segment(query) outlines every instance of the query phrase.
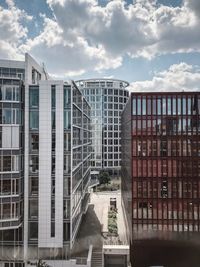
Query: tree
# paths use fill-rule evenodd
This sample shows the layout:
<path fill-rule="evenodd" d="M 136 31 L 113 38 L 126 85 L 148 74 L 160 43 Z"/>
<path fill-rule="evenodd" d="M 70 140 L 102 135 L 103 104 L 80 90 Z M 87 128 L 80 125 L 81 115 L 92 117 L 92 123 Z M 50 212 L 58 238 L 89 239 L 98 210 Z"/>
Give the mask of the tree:
<path fill-rule="evenodd" d="M 50 267 L 48 264 L 40 259 L 37 263 L 37 267 Z"/>
<path fill-rule="evenodd" d="M 100 171 L 98 179 L 99 179 L 100 186 L 102 184 L 109 184 L 111 179 L 110 178 L 109 174 L 107 174 L 109 173 L 103 170 L 101 171 Z"/>

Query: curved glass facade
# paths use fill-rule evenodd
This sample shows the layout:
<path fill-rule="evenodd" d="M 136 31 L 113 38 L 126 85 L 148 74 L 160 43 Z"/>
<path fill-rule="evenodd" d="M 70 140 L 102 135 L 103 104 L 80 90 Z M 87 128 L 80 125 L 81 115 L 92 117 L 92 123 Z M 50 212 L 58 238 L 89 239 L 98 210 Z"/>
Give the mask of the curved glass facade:
<path fill-rule="evenodd" d="M 93 170 L 97 169 L 102 169 L 119 170 L 121 165 L 121 140 L 120 142 L 121 134 L 121 113 L 127 101 L 129 96 L 129 92 L 126 88 L 129 84 L 125 81 L 110 79 L 89 79 L 85 80 L 81 80 L 76 82 L 79 88 L 91 106 L 92 134 L 92 157 L 91 164 Z"/>

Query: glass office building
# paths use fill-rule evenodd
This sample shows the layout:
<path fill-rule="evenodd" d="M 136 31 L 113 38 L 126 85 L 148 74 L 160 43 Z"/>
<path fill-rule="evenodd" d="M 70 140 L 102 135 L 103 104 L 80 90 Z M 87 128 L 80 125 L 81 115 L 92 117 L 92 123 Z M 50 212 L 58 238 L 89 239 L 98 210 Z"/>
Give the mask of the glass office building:
<path fill-rule="evenodd" d="M 192 236 L 192 233 L 196 233 L 200 231 L 200 205 L 199 205 L 200 193 L 200 92 L 181 92 L 179 93 L 132 93 L 128 103 L 122 115 L 122 196 L 125 210 L 131 245 L 137 244 L 137 240 L 149 238 L 173 239 L 184 233 L 186 237 Z M 131 259 L 135 258 L 131 250 Z"/>
<path fill-rule="evenodd" d="M 67 82 L 49 80 L 46 72 L 30 55 L 26 54 L 25 61 L 0 60 L 0 195 L 0 267 L 20 267 L 34 265 L 39 259 L 46 260 L 68 260 L 81 222 L 82 216 L 87 210 L 89 199 L 88 187 L 90 179 L 91 143 L 90 114 L 91 108 L 73 81 Z"/>
<path fill-rule="evenodd" d="M 43 71 L 32 58 L 27 53 L 25 56 L 25 61 L 20 61 L 0 60 L 0 260 L 3 265 L 3 260 L 7 261 L 15 259 L 15 264 L 18 266 L 23 266 L 24 224 L 24 184 L 25 180 L 24 173 L 24 159 L 25 147 L 24 143 L 25 119 L 25 80 L 32 82 L 33 78 L 35 83 L 42 77 L 42 74 L 36 75 Z"/>
<path fill-rule="evenodd" d="M 121 113 L 125 106 L 128 99 L 129 93 L 126 88 L 129 84 L 124 81 L 112 79 L 88 79 L 86 80 L 81 80 L 76 82 L 81 91 L 90 104 L 91 105 L 92 145 L 91 166 L 92 170 L 96 170 L 105 169 L 109 171 L 114 174 L 118 173 L 121 167 Z"/>
<path fill-rule="evenodd" d="M 24 109 L 24 86 L 21 78 L 24 77 L 24 69 L 18 67 L 14 69 L 10 68 L 0 67 L 0 240 L 5 245 L 12 245 L 16 242 L 20 245 L 22 245 L 23 235 L 23 190 L 24 174 L 23 167 L 24 145 L 23 137 L 24 131 L 24 121 L 23 117 Z M 5 253 L 1 250 L 0 254 Z"/>
<path fill-rule="evenodd" d="M 29 234 L 28 239 L 28 258 L 64 259 L 68 258 L 76 236 L 82 216 L 87 208 L 89 198 L 88 187 L 90 179 L 90 147 L 91 143 L 90 138 L 90 107 L 74 83 L 66 83 L 59 81 L 42 81 L 37 85 L 29 85 L 29 92 L 29 174 L 29 205 L 28 230 Z"/>

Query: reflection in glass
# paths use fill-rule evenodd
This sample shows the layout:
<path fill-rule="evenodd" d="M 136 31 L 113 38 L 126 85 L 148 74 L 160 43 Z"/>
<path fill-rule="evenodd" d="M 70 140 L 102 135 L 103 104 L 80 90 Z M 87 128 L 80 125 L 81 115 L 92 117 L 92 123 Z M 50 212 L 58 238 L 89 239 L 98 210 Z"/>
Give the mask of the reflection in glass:
<path fill-rule="evenodd" d="M 173 97 L 173 108 L 172 106 L 173 110 L 173 115 L 176 115 L 176 99 L 177 98 Z"/>
<path fill-rule="evenodd" d="M 133 115 L 136 115 L 136 100 L 137 99 L 133 98 L 133 103 L 132 107 L 133 111 Z"/>
<path fill-rule="evenodd" d="M 183 97 L 182 102 L 182 112 L 185 116 L 186 112 L 186 99 L 187 98 Z"/>
<path fill-rule="evenodd" d="M 39 90 L 35 88 L 33 89 L 34 88 L 30 88 L 29 93 L 29 97 L 30 107 L 38 107 L 39 105 Z"/>
<path fill-rule="evenodd" d="M 191 115 L 192 113 L 192 102 L 190 97 L 188 97 L 187 101 L 188 99 L 188 115 Z"/>
<path fill-rule="evenodd" d="M 147 114 L 150 115 L 151 115 L 151 106 L 152 102 L 151 99 L 147 99 Z"/>
<path fill-rule="evenodd" d="M 12 100 L 12 87 L 6 87 L 5 101 L 6 100 Z"/>
<path fill-rule="evenodd" d="M 178 113 L 180 116 L 181 112 L 181 98 L 179 96 L 178 101 L 177 105 L 178 103 Z"/>
<path fill-rule="evenodd" d="M 11 109 L 3 109 L 3 123 L 6 124 L 11 124 Z"/>
<path fill-rule="evenodd" d="M 33 129 L 38 129 L 39 127 L 39 111 L 30 111 L 29 115 L 30 117 L 29 116 L 30 120 L 30 128 Z"/>
<path fill-rule="evenodd" d="M 142 101 L 142 114 L 145 115 L 146 115 L 146 98 L 143 98 Z"/>
<path fill-rule="evenodd" d="M 171 115 L 171 97 L 168 97 L 168 104 L 167 102 L 168 110 L 168 115 Z"/>
<path fill-rule="evenodd" d="M 165 115 L 166 115 L 166 98 L 163 97 L 162 102 L 162 114 Z"/>
<path fill-rule="evenodd" d="M 160 115 L 161 115 L 161 99 L 158 99 L 157 102 L 157 114 Z"/>
<path fill-rule="evenodd" d="M 137 115 L 141 115 L 141 97 L 138 97 L 137 106 Z"/>

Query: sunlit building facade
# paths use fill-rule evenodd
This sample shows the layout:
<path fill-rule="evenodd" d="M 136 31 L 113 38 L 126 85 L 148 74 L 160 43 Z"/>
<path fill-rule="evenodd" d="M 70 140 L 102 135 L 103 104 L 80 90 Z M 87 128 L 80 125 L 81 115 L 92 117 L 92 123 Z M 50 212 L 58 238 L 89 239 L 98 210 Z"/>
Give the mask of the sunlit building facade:
<path fill-rule="evenodd" d="M 90 114 L 90 106 L 81 93 L 76 84 L 72 81 L 67 82 L 50 80 L 46 72 L 30 55 L 26 54 L 25 61 L 0 60 L 0 179 L 0 267 L 20 267 L 34 265 L 39 259 L 46 260 L 65 260 L 69 259 L 81 221 L 83 215 L 87 210 L 89 199 L 88 187 L 90 180 L 91 143 Z"/>
<path fill-rule="evenodd" d="M 181 92 L 179 93 L 132 93 L 128 103 L 122 115 L 122 194 L 129 232 L 130 241 L 133 246 L 135 240 L 155 237 L 158 238 L 172 238 L 183 233 L 189 234 L 200 232 L 200 205 L 199 205 L 200 193 L 200 92 Z"/>
<path fill-rule="evenodd" d="M 65 83 L 61 81 L 40 81 L 38 85 L 29 85 L 29 130 L 26 134 L 29 139 L 29 165 L 28 165 L 29 199 L 28 230 L 27 258 L 37 259 L 42 257 L 44 259 L 65 259 L 69 258 L 70 250 L 73 246 L 83 213 L 86 211 L 89 199 L 88 186 L 90 179 L 90 107 L 87 102 L 82 96 L 79 90 L 73 82 Z"/>
<path fill-rule="evenodd" d="M 91 105 L 92 144 L 91 165 L 92 170 L 99 170 L 104 169 L 109 171 L 114 174 L 120 170 L 121 166 L 121 113 L 125 106 L 127 102 L 129 94 L 128 90 L 126 88 L 129 84 L 124 81 L 113 79 L 88 79 L 82 80 L 76 82 L 78 86 L 82 93 Z"/>

